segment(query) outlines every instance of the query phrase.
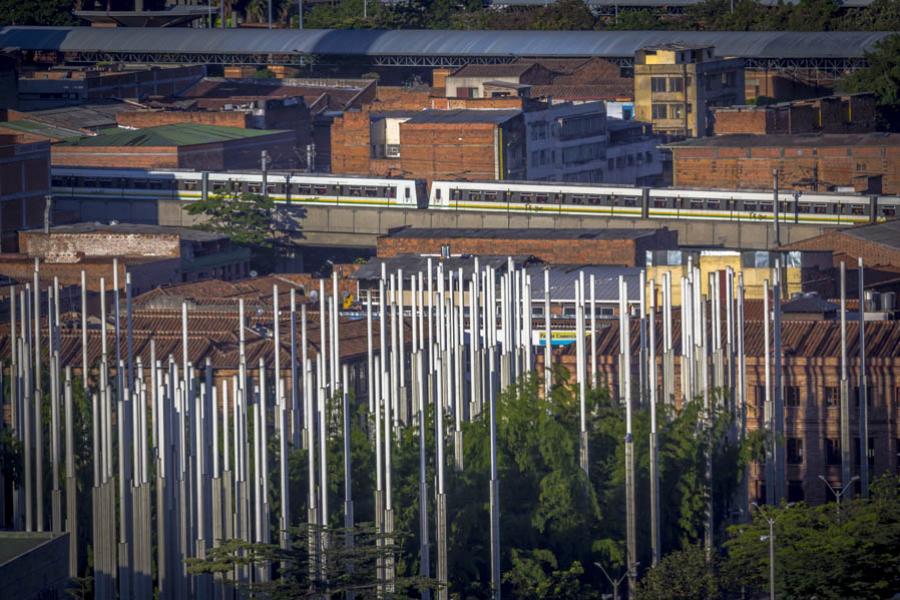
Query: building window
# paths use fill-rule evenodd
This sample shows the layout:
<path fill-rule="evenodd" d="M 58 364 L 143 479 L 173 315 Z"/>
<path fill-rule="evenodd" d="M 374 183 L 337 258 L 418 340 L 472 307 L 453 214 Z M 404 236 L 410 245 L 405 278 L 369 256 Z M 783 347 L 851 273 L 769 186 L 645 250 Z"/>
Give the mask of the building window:
<path fill-rule="evenodd" d="M 682 78 L 678 77 L 676 78 L 669 78 L 669 92 L 683 92 L 684 88 L 684 82 Z"/>
<path fill-rule="evenodd" d="M 803 482 L 799 480 L 789 480 L 787 492 L 788 498 L 788 502 L 800 502 L 804 500 L 805 496 L 803 488 Z"/>
<path fill-rule="evenodd" d="M 787 442 L 786 458 L 788 464 L 798 465 L 803 463 L 803 440 L 800 438 L 788 437 Z"/>
<path fill-rule="evenodd" d="M 671 112 L 671 118 L 676 119 L 680 119 L 684 117 L 683 109 L 683 105 L 679 104 L 672 104 L 670 114 Z"/>
<path fill-rule="evenodd" d="M 824 403 L 826 407 L 835 407 L 839 406 L 840 402 L 840 391 L 839 387 L 829 386 L 824 387 Z"/>
<path fill-rule="evenodd" d="M 722 73 L 722 85 L 727 87 L 731 87 L 735 86 L 736 82 L 736 76 L 734 71 L 730 71 L 728 72 Z"/>
<path fill-rule="evenodd" d="M 858 409 L 860 404 L 860 392 L 861 388 L 857 386 L 854 388 L 853 393 L 855 407 Z M 866 399 L 867 407 L 871 408 L 873 395 L 871 386 L 866 386 Z"/>
<path fill-rule="evenodd" d="M 830 466 L 840 465 L 842 461 L 840 442 L 839 438 L 825 438 L 825 452 L 826 464 Z"/>
<path fill-rule="evenodd" d="M 667 104 L 652 104 L 652 119 L 667 119 Z"/>
<path fill-rule="evenodd" d="M 874 447 L 875 449 L 875 439 L 871 437 L 868 440 L 868 447 L 867 452 L 868 464 L 870 468 L 875 466 Z M 855 464 L 860 465 L 860 438 L 856 437 L 854 440 L 854 460 Z"/>
<path fill-rule="evenodd" d="M 666 77 L 651 77 L 651 92 L 666 92 Z"/>
<path fill-rule="evenodd" d="M 766 389 L 764 385 L 756 385 L 755 388 L 755 399 L 757 407 L 764 407 L 766 398 Z"/>
<path fill-rule="evenodd" d="M 615 166 L 613 158 L 609 158 L 607 161 L 607 164 L 608 170 L 613 170 Z"/>
<path fill-rule="evenodd" d="M 795 386 L 784 386 L 784 396 L 785 406 L 790 407 L 800 407 L 800 391 L 799 387 Z"/>

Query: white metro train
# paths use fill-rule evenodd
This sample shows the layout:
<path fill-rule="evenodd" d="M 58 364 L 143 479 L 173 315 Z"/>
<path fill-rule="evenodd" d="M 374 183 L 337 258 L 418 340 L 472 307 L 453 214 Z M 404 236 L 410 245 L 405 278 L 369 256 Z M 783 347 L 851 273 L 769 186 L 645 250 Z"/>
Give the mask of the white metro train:
<path fill-rule="evenodd" d="M 271 172 L 264 176 L 269 196 L 279 203 L 418 209 L 480 211 L 556 215 L 740 221 L 772 220 L 774 213 L 773 193 L 764 191 L 715 190 L 632 187 L 628 186 L 505 181 L 485 182 L 433 181 L 429 190 L 421 180 Z M 53 195 L 72 198 L 154 200 L 163 199 L 193 201 L 214 194 L 237 193 L 262 193 L 264 175 L 259 172 L 205 172 L 182 170 L 161 170 L 53 167 Z M 897 218 L 900 208 L 900 196 L 865 196 L 849 193 L 794 192 L 786 189 L 779 194 L 779 218 L 786 222 L 845 225 Z"/>

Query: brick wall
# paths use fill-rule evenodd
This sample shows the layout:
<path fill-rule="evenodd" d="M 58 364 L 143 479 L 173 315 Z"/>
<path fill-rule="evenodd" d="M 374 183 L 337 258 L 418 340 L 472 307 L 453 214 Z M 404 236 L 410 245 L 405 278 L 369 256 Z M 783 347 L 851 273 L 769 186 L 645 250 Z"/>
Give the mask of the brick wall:
<path fill-rule="evenodd" d="M 150 256 L 169 257 L 180 257 L 180 236 L 176 234 L 149 234 L 117 233 L 106 231 L 100 231 L 89 233 L 70 233 L 54 232 L 48 235 L 40 231 L 19 232 L 20 252 L 31 257 L 66 256 L 84 255 L 90 257 Z"/>
<path fill-rule="evenodd" d="M 141 128 L 153 127 L 163 125 L 186 123 L 248 128 L 248 114 L 243 112 L 211 111 L 164 111 L 130 111 L 118 113 L 116 117 L 117 124 L 124 127 Z"/>
<path fill-rule="evenodd" d="M 369 174 L 370 146 L 370 119 L 368 110 L 359 112 L 346 112 L 341 116 L 334 119 L 331 130 L 331 169 L 332 173 L 353 174 Z"/>
<path fill-rule="evenodd" d="M 382 236 L 377 239 L 377 257 L 388 258 L 404 254 L 439 254 L 443 245 L 449 245 L 451 253 L 493 255 L 532 255 L 548 264 L 599 264 L 633 266 L 643 264 L 644 252 L 649 249 L 663 249 L 677 247 L 677 233 L 661 228 L 651 237 L 635 239 L 600 240 L 580 239 L 514 239 L 445 237 L 413 238 Z"/>
<path fill-rule="evenodd" d="M 495 125 L 487 123 L 451 124 L 443 123 L 407 123 L 400 124 L 401 168 L 410 177 L 432 180 L 444 178 L 473 180 L 496 179 Z"/>
<path fill-rule="evenodd" d="M 882 176 L 882 194 L 900 194 L 900 146 L 859 146 L 785 147 L 745 146 L 676 147 L 672 148 L 674 185 L 689 187 L 757 189 L 771 189 L 773 169 L 779 168 L 782 182 L 790 182 L 791 188 L 825 191 L 831 186 L 860 186 L 859 175 Z"/>
<path fill-rule="evenodd" d="M 58 166 L 117 167 L 144 168 L 175 168 L 179 167 L 178 156 L 178 149 L 174 147 L 117 147 L 73 146 L 53 145 L 52 150 L 52 165 Z"/>

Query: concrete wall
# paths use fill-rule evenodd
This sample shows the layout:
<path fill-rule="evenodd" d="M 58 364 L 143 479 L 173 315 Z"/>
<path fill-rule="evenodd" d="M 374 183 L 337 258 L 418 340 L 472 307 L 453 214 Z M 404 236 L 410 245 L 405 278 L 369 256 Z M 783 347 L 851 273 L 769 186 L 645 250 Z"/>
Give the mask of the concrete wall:
<path fill-rule="evenodd" d="M 640 229 L 665 227 L 678 233 L 679 243 L 683 245 L 707 245 L 753 249 L 770 249 L 775 245 L 773 226 L 760 223 L 669 220 L 650 220 L 581 216 L 530 215 L 460 211 L 397 209 L 382 210 L 366 208 L 304 206 L 282 208 L 296 224 L 296 231 L 291 234 L 292 240 L 299 245 L 330 246 L 375 247 L 377 238 L 392 228 L 406 226 L 429 228 L 447 227 L 454 228 L 633 228 Z M 183 202 L 163 201 L 159 203 L 159 225 L 192 225 L 198 221 L 183 211 Z M 782 243 L 788 243 L 812 237 L 821 233 L 827 228 L 816 225 L 793 225 L 783 224 L 781 228 Z M 494 252 L 505 252 L 501 247 Z"/>
<path fill-rule="evenodd" d="M 65 598 L 65 589 L 69 580 L 69 533 L 55 535 L 47 533 L 3 532 L 0 535 L 0 543 L 5 549 L 4 554 L 19 546 L 23 549 L 12 559 L 0 565 L 0 598 L 20 600 L 41 600 L 51 598 Z"/>

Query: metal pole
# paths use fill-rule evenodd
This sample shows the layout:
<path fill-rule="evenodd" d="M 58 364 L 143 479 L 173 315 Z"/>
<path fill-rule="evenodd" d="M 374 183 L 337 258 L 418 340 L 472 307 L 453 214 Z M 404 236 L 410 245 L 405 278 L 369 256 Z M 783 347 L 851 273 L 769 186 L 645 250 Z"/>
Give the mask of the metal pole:
<path fill-rule="evenodd" d="M 774 223 L 775 243 L 776 247 L 781 246 L 779 206 L 779 169 L 773 169 L 773 215 Z"/>
<path fill-rule="evenodd" d="M 864 499 L 869 497 L 868 428 L 868 396 L 866 367 L 865 326 L 864 268 L 863 258 L 859 256 L 858 263 L 859 313 L 859 390 L 858 398 L 859 402 L 860 476 L 861 495 Z"/>
<path fill-rule="evenodd" d="M 840 411 L 841 477 L 841 481 L 844 486 L 851 479 L 851 447 L 850 424 L 849 393 L 847 345 L 846 279 L 846 263 L 841 260 L 840 273 L 840 320 L 841 342 L 841 369 L 840 392 Z"/>

